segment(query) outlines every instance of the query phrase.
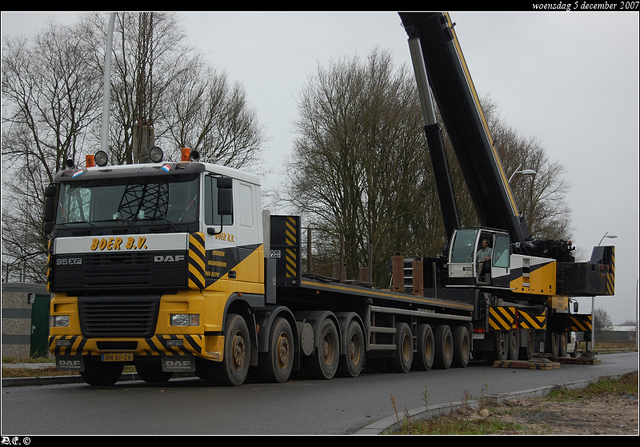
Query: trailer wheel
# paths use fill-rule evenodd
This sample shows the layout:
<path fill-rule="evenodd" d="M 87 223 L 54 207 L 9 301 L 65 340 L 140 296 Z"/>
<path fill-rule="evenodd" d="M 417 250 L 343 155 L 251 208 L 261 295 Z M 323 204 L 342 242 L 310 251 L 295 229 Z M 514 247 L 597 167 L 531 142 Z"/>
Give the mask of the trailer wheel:
<path fill-rule="evenodd" d="M 93 386 L 110 386 L 115 384 L 119 379 L 122 373 L 125 364 L 119 363 L 85 362 L 85 370 L 80 373 L 81 376 L 86 383 Z"/>
<path fill-rule="evenodd" d="M 225 328 L 224 355 L 222 362 L 209 361 L 207 364 L 207 370 L 209 378 L 215 383 L 226 385 L 241 385 L 244 381 L 248 373 L 250 361 L 251 345 L 250 336 L 246 322 L 240 315 L 228 313 Z"/>
<path fill-rule="evenodd" d="M 305 372 L 313 379 L 331 379 L 335 374 L 337 370 L 339 361 L 339 339 L 338 332 L 334 323 L 331 319 L 328 318 L 323 321 L 319 339 L 319 343 L 317 348 L 314 353 L 307 357 L 303 357 Z"/>
<path fill-rule="evenodd" d="M 407 323 L 402 322 L 396 324 L 396 350 L 394 355 L 390 362 L 390 365 L 393 372 L 405 373 L 409 371 L 411 368 L 413 360 L 413 339 L 411 331 Z"/>
<path fill-rule="evenodd" d="M 347 344 L 347 352 L 339 358 L 338 373 L 344 377 L 357 377 L 363 369 L 365 356 L 364 347 L 364 339 L 363 332 L 357 321 L 352 321 L 349 326 L 345 335 L 345 339 Z"/>
<path fill-rule="evenodd" d="M 419 324 L 417 332 L 417 346 L 416 357 L 414 363 L 415 368 L 418 370 L 426 371 L 430 370 L 433 366 L 435 354 L 435 344 L 433 330 L 429 324 Z"/>
<path fill-rule="evenodd" d="M 160 362 L 144 362 L 136 364 L 136 368 L 137 372 L 141 379 L 147 382 L 165 383 L 169 381 L 173 376 L 173 372 L 167 372 L 163 371 Z"/>
<path fill-rule="evenodd" d="M 437 325 L 434 333 L 435 337 L 435 357 L 434 362 L 436 367 L 440 369 L 447 369 L 451 366 L 453 358 L 453 342 L 451 330 L 448 325 Z"/>
<path fill-rule="evenodd" d="M 294 356 L 294 341 L 292 329 L 288 321 L 284 318 L 279 318 L 274 322 L 269 342 L 268 351 L 259 353 L 259 361 L 257 371 L 261 380 L 265 382 L 277 382 L 281 383 L 287 381 L 292 371 Z"/>
<path fill-rule="evenodd" d="M 453 359 L 452 364 L 457 367 L 462 368 L 466 368 L 470 358 L 470 343 L 469 334 L 465 326 L 456 326 L 452 328 L 453 350 Z"/>

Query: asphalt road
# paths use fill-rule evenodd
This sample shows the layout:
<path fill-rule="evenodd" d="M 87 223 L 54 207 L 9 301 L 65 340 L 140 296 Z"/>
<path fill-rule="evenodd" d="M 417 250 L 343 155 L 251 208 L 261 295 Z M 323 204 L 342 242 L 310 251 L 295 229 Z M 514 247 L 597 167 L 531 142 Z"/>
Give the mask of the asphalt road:
<path fill-rule="evenodd" d="M 523 391 L 543 387 L 589 380 L 638 370 L 638 353 L 631 353 L 602 355 L 600 365 L 578 365 L 562 364 L 559 369 L 537 370 L 494 368 L 487 365 L 472 365 L 466 369 L 436 370 L 403 374 L 382 374 L 366 372 L 356 379 L 337 378 L 327 381 L 293 380 L 283 384 L 246 383 L 238 387 L 217 387 L 195 378 L 173 380 L 161 386 L 140 381 L 118 382 L 114 387 L 94 387 L 84 384 L 72 384 L 2 388 L 2 435 L 158 435 L 314 435 L 354 434 L 374 422 L 424 406 L 427 394 L 429 406 L 476 398 L 481 396 Z"/>

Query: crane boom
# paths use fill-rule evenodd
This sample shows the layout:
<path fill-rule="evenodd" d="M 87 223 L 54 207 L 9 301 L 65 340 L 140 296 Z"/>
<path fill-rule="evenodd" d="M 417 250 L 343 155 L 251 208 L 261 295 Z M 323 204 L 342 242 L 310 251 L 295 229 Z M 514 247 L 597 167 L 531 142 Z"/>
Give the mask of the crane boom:
<path fill-rule="evenodd" d="M 478 215 L 481 225 L 494 228 L 500 228 L 508 231 L 512 242 L 523 242 L 530 239 L 529 227 L 520 215 L 481 108 L 476 91 L 448 14 L 442 13 L 399 13 L 410 41 L 415 40 L 419 41 L 427 77 Z M 440 193 L 441 202 L 444 196 Z"/>

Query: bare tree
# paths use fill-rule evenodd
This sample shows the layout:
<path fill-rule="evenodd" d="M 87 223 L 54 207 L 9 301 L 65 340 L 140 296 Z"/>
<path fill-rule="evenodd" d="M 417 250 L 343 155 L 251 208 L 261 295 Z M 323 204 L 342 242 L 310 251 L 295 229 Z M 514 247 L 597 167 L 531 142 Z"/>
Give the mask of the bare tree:
<path fill-rule="evenodd" d="M 198 70 L 184 70 L 170 85 L 167 95 L 167 113 L 175 118 L 167 124 L 167 139 L 176 149 L 187 147 L 198 151 L 203 158 L 218 164 L 240 168 L 250 166 L 257 161 L 261 145 L 264 141 L 263 131 L 258 122 L 256 113 L 249 106 L 244 89 L 237 83 L 231 86 L 225 73 L 219 73 L 209 66 L 203 66 Z"/>
<path fill-rule="evenodd" d="M 38 282 L 44 282 L 47 264 L 30 261 L 45 256 L 47 245 L 42 229 L 41 212 L 44 200 L 42 192 L 67 159 L 77 160 L 82 155 L 87 131 L 100 118 L 101 74 L 89 68 L 87 56 L 90 52 L 80 28 L 60 26 L 50 23 L 46 29 L 38 35 L 32 44 L 23 38 L 3 40 L 3 74 L 2 81 L 3 103 L 3 130 L 2 149 L 4 173 L 3 181 L 3 267 L 6 271 L 3 279 L 8 279 L 12 271 L 20 270 L 20 279 Z"/>
<path fill-rule="evenodd" d="M 299 136 L 295 141 L 294 155 L 287 167 L 290 180 L 289 199 L 336 252 L 338 238 L 343 237 L 349 277 L 356 277 L 359 266 L 367 265 L 368 248 L 370 244 L 374 247 L 374 281 L 383 282 L 387 276 L 388 260 L 395 250 L 412 253 L 429 243 L 431 220 L 440 218 L 427 214 L 422 204 L 431 204 L 435 188 L 429 176 L 425 175 L 425 143 L 421 128 L 421 116 L 412 74 L 402 67 L 396 70 L 388 53 L 375 49 L 364 62 L 357 57 L 332 62 L 328 68 L 320 66 L 301 94 L 298 104 L 300 115 L 295 125 Z"/>
<path fill-rule="evenodd" d="M 3 280 L 16 279 L 42 282 L 46 281 L 46 260 L 47 242 L 42 230 L 43 189 L 70 158 L 82 167 L 84 155 L 100 148 L 104 67 L 108 14 L 92 13 L 83 15 L 77 25 L 65 26 L 52 22 L 32 39 L 20 38 L 3 40 L 2 64 L 3 122 L 2 154 L 3 158 Z M 243 89 L 236 84 L 232 89 L 224 76 L 217 75 L 187 44 L 176 13 L 118 13 L 114 35 L 109 146 L 111 163 L 133 163 L 134 129 L 139 125 L 151 127 L 158 145 L 169 144 L 168 153 L 190 145 L 223 164 L 237 167 L 249 165 L 257 160 L 263 138 L 254 112 L 250 110 Z M 204 88 L 204 96 L 181 97 L 186 91 Z M 189 129 L 189 133 L 178 133 L 175 129 Z"/>
<path fill-rule="evenodd" d="M 596 331 L 600 332 L 603 331 L 611 330 L 612 326 L 613 326 L 612 321 L 606 310 L 601 308 L 596 308 L 593 312 L 593 317 L 594 321 L 593 323 Z"/>
<path fill-rule="evenodd" d="M 546 150 L 535 137 L 524 137 L 513 128 L 500 120 L 495 105 L 486 97 L 482 102 L 490 127 L 505 173 L 509 177 L 519 169 L 528 169 L 536 172 L 534 177 L 514 175 L 510 184 L 517 205 L 528 225 L 533 239 L 569 240 L 571 231 L 571 211 L 565 199 L 569 186 L 564 176 L 566 169 L 563 165 L 549 158 Z"/>

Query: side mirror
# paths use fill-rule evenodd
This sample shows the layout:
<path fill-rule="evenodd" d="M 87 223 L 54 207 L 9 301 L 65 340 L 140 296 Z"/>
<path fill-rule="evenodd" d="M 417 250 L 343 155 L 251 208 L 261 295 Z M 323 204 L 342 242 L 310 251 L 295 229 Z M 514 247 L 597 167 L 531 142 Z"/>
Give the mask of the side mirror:
<path fill-rule="evenodd" d="M 221 177 L 217 179 L 218 195 L 218 214 L 222 216 L 229 215 L 233 215 L 233 199 L 232 178 Z"/>
<path fill-rule="evenodd" d="M 44 192 L 45 198 L 44 204 L 43 219 L 43 229 L 46 234 L 52 233 L 53 229 L 53 223 L 55 215 L 55 197 L 57 189 L 54 185 L 50 185 L 45 188 Z"/>

